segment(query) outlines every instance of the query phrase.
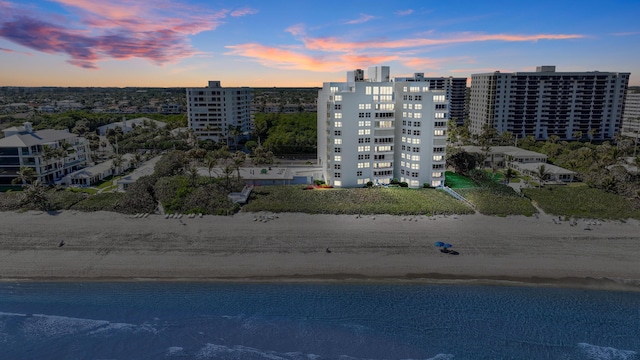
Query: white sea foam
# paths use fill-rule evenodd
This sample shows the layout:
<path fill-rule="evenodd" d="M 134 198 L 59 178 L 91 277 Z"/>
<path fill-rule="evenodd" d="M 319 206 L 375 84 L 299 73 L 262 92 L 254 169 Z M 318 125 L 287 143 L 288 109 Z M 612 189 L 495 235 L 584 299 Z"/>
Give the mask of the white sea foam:
<path fill-rule="evenodd" d="M 200 349 L 196 355 L 195 359 L 215 359 L 220 357 L 229 356 L 236 358 L 266 359 L 273 360 L 296 360 L 309 359 L 313 360 L 321 357 L 314 354 L 304 354 L 300 352 L 296 352 L 280 353 L 272 351 L 264 351 L 259 349 L 243 346 L 232 346 L 232 347 L 221 345 L 208 343 L 204 347 Z"/>
<path fill-rule="evenodd" d="M 109 324 L 108 321 L 74 318 L 60 316 L 39 314 L 34 314 L 33 316 L 26 319 L 23 324 L 22 329 L 23 333 L 30 337 L 56 337 L 79 333 L 83 333 L 97 328 Z"/>
<path fill-rule="evenodd" d="M 167 356 L 178 355 L 182 355 L 184 351 L 185 350 L 181 347 L 173 346 L 174 347 L 169 347 L 167 350 Z"/>
<path fill-rule="evenodd" d="M 157 333 L 157 330 L 148 324 L 138 325 L 123 323 L 114 323 L 104 320 L 87 319 L 41 314 L 35 314 L 26 318 L 22 326 L 22 330 L 24 334 L 30 337 L 58 337 L 73 334 L 85 333 L 91 335 L 99 334 L 111 331 L 149 332 Z M 20 313 L 15 316 L 22 316 Z"/>
<path fill-rule="evenodd" d="M 17 316 L 26 317 L 27 315 L 28 314 L 14 313 L 0 312 L 0 316 Z"/>
<path fill-rule="evenodd" d="M 582 353 L 586 355 L 588 360 L 633 360 L 637 359 L 637 352 L 629 350 L 623 350 L 610 347 L 606 347 L 598 346 L 586 343 L 579 343 L 578 346 Z"/>

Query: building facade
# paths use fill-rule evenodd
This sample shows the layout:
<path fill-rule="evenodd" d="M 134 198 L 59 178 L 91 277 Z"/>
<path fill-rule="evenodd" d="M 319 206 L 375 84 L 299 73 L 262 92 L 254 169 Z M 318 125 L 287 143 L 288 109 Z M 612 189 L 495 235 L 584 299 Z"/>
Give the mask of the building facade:
<path fill-rule="evenodd" d="M 576 140 L 582 138 L 597 140 L 611 139 L 620 131 L 624 106 L 624 98 L 629 79 L 630 73 L 597 72 L 555 72 L 555 66 L 539 66 L 535 72 L 499 73 L 472 74 L 469 109 L 470 129 L 471 134 L 481 134 L 485 126 L 493 127 L 500 133 L 509 131 L 519 138 L 530 136 L 544 140 L 554 135 L 565 140 Z"/>
<path fill-rule="evenodd" d="M 640 137 L 640 91 L 627 91 L 626 96 L 625 104 L 622 127 L 621 131 L 622 135 L 636 138 Z"/>
<path fill-rule="evenodd" d="M 455 77 L 424 77 L 424 73 L 415 73 L 413 77 L 394 78 L 394 82 L 416 82 L 427 83 L 429 88 L 432 90 L 444 90 L 449 104 L 449 118 L 455 120 L 458 125 L 463 125 L 466 118 L 467 118 L 466 109 L 467 78 Z"/>
<path fill-rule="evenodd" d="M 247 87 L 233 88 L 222 88 L 220 81 L 209 81 L 208 86 L 204 88 L 187 88 L 187 103 L 188 125 L 200 140 L 211 140 L 231 145 L 237 145 L 238 140 L 249 135 L 253 128 L 253 113 L 252 109 L 253 97 L 253 90 Z"/>
<path fill-rule="evenodd" d="M 90 153 L 88 141 L 84 138 L 64 130 L 56 130 L 50 129 L 34 131 L 31 123 L 26 122 L 21 126 L 4 129 L 5 137 L 0 140 L 0 185 L 11 185 L 22 165 L 33 168 L 40 182 L 48 184 L 57 184 L 68 174 L 85 167 L 90 160 Z"/>
<path fill-rule="evenodd" d="M 348 72 L 346 82 L 325 82 L 318 95 L 318 165 L 322 167 L 324 181 L 335 187 L 361 187 L 370 182 L 381 185 L 388 184 L 395 178 L 413 188 L 425 185 L 438 187 L 444 185 L 446 136 L 448 105 L 444 90 L 431 90 L 428 85 L 405 81 L 397 82 L 390 79 L 389 66 L 369 68 L 367 80 L 362 70 Z"/>

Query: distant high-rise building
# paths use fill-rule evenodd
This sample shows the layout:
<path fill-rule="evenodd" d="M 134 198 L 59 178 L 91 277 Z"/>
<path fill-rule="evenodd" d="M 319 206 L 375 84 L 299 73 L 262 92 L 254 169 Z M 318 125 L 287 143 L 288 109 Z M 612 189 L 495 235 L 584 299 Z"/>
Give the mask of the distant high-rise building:
<path fill-rule="evenodd" d="M 346 82 L 325 82 L 318 95 L 318 162 L 322 167 L 325 181 L 335 187 L 362 187 L 370 181 L 375 184 L 388 184 L 395 178 L 415 188 L 425 185 L 442 186 L 444 182 L 446 137 L 448 106 L 444 90 L 432 90 L 427 84 L 404 81 L 391 81 L 388 66 L 370 68 L 368 72 L 369 78 L 365 80 L 361 69 L 348 73 Z"/>
<path fill-rule="evenodd" d="M 485 125 L 495 128 L 500 133 L 508 131 L 520 138 L 530 136 L 544 140 L 554 135 L 568 140 L 584 137 L 596 140 L 612 139 L 620 130 L 624 105 L 624 98 L 629 79 L 630 73 L 598 72 L 555 72 L 555 66 L 539 66 L 536 72 L 496 73 L 472 74 L 469 109 L 470 133 L 481 134 Z"/>
<path fill-rule="evenodd" d="M 220 81 L 209 81 L 208 86 L 204 88 L 187 88 L 187 101 L 188 127 L 193 129 L 197 137 L 202 140 L 209 139 L 218 142 L 235 145 L 239 138 L 246 137 L 253 127 L 253 114 L 252 110 L 253 90 L 247 87 L 231 88 L 222 88 Z"/>
<path fill-rule="evenodd" d="M 626 94 L 625 106 L 624 111 L 622 127 L 621 133 L 626 136 L 635 137 L 640 137 L 640 91 L 629 90 Z"/>
<path fill-rule="evenodd" d="M 466 118 L 467 118 L 465 102 L 466 101 L 467 79 L 466 77 L 424 77 L 424 73 L 415 73 L 413 77 L 398 77 L 394 78 L 395 83 L 404 81 L 411 82 L 426 82 L 431 90 L 444 90 L 449 104 L 449 119 L 455 119 L 458 125 L 463 125 Z"/>

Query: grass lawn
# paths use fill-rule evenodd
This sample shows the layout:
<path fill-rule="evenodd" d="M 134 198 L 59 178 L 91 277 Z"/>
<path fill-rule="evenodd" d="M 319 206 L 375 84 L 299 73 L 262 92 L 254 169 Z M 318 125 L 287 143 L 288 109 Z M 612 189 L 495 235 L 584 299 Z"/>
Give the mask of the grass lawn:
<path fill-rule="evenodd" d="M 302 186 L 293 186 L 270 186 L 256 187 L 252 193 L 248 204 L 242 207 L 243 211 L 299 212 L 314 214 L 379 214 L 406 215 L 459 214 L 474 213 L 472 209 L 440 190 L 432 189 L 382 188 L 323 189 L 319 190 L 303 190 Z"/>
<path fill-rule="evenodd" d="M 575 186 L 546 186 L 541 189 L 534 188 L 522 189 L 523 193 L 537 203 L 537 205 L 549 214 L 583 218 L 591 218 L 624 220 L 630 218 L 640 219 L 640 211 L 632 209 L 628 200 L 620 196 L 597 189 L 577 185 Z"/>
<path fill-rule="evenodd" d="M 456 189 L 456 191 L 470 202 L 475 205 L 477 210 L 482 214 L 489 215 L 503 216 L 512 215 L 520 215 L 531 216 L 538 212 L 528 199 L 517 194 L 510 189 L 501 191 L 493 188 L 481 187 L 483 188 L 476 188 Z"/>
<path fill-rule="evenodd" d="M 454 172 L 446 171 L 445 174 L 445 181 L 448 186 L 453 189 L 466 188 L 472 188 L 477 186 L 471 179 L 463 175 L 458 174 Z"/>

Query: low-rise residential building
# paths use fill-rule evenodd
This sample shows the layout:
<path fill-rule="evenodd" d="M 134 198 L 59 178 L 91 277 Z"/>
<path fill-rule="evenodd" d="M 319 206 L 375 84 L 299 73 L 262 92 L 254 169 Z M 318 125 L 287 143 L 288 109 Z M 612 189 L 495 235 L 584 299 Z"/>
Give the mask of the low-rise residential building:
<path fill-rule="evenodd" d="M 98 135 L 105 136 L 110 129 L 120 128 L 123 133 L 128 133 L 132 131 L 136 127 L 143 126 L 154 126 L 160 128 L 166 127 L 166 123 L 158 121 L 144 117 L 126 120 L 123 116 L 123 121 L 111 123 L 97 128 Z"/>
<path fill-rule="evenodd" d="M 0 184 L 9 186 L 16 177 L 21 166 L 33 167 L 38 180 L 43 183 L 53 184 L 59 183 L 62 178 L 70 173 L 85 167 L 90 160 L 88 141 L 84 138 L 64 130 L 47 129 L 34 131 L 31 122 L 25 122 L 23 126 L 13 127 L 3 130 L 5 137 L 0 140 Z"/>
<path fill-rule="evenodd" d="M 548 173 L 546 181 L 557 182 L 569 182 L 573 181 L 576 174 L 575 172 L 547 163 L 548 159 L 547 155 L 540 153 L 511 146 L 494 146 L 487 148 L 483 148 L 479 146 L 462 146 L 461 149 L 469 153 L 484 154 L 486 157 L 483 165 L 486 167 L 511 168 L 525 175 L 536 177 L 541 166 L 544 165 L 545 169 Z"/>

